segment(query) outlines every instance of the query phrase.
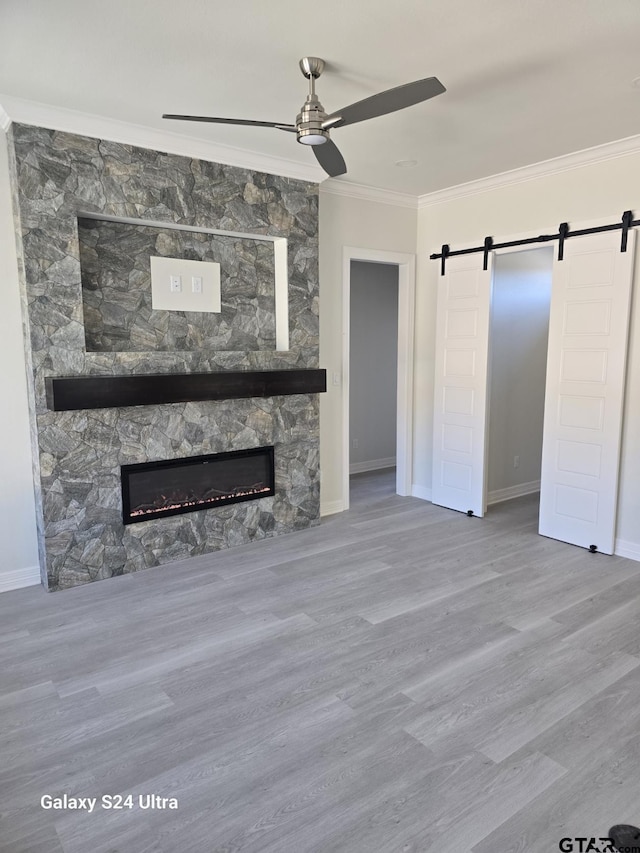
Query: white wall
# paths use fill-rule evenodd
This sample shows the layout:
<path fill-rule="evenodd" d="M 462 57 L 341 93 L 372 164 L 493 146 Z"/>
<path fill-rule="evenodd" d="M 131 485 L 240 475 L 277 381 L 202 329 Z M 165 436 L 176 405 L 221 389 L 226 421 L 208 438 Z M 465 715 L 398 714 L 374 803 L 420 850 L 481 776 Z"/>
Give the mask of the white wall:
<path fill-rule="evenodd" d="M 0 592 L 40 581 L 39 575 L 35 520 L 35 509 L 31 467 L 25 364 L 14 230 L 8 172 L 7 144 L 5 134 L 0 131 L 0 365 L 0 401 L 0 478 L 2 485 L 0 492 Z"/>
<path fill-rule="evenodd" d="M 547 246 L 539 249 L 498 254 L 494 259 L 490 335 L 491 366 L 490 372 L 488 464 L 488 482 L 489 502 L 505 495 L 495 494 L 509 489 L 509 496 L 524 492 L 525 485 L 539 482 L 541 469 L 547 350 L 553 258 L 553 247 Z M 519 464 L 515 468 L 514 461 L 517 456 Z"/>
<path fill-rule="evenodd" d="M 449 243 L 452 249 L 481 244 L 487 234 L 499 239 L 515 234 L 537 234 L 556 230 L 560 222 L 575 223 L 592 220 L 619 221 L 624 210 L 633 209 L 637 217 L 640 210 L 640 155 L 635 153 L 600 162 L 423 207 L 418 213 L 418 282 L 416 306 L 416 410 L 414 428 L 414 482 L 426 490 L 431 488 L 431 465 L 434 359 L 435 301 L 439 262 L 429 260 L 430 253 L 439 251 L 442 243 Z M 640 559 L 640 479 L 637 474 L 640 460 L 640 264 L 636 258 L 622 447 L 621 478 L 616 551 Z"/>
<path fill-rule="evenodd" d="M 371 470 L 395 464 L 396 447 L 398 317 L 398 267 L 394 265 L 355 261 L 351 261 L 349 408 L 350 434 L 350 468 L 352 472 Z"/>
<path fill-rule="evenodd" d="M 342 414 L 342 388 L 332 383 L 334 372 L 341 378 L 343 371 L 342 358 L 343 248 L 347 246 L 410 254 L 415 254 L 417 210 L 397 205 L 371 201 L 324 192 L 320 186 L 319 221 L 320 319 L 320 366 L 327 369 L 328 391 L 320 397 L 321 509 L 322 514 L 340 511 L 343 507 Z"/>

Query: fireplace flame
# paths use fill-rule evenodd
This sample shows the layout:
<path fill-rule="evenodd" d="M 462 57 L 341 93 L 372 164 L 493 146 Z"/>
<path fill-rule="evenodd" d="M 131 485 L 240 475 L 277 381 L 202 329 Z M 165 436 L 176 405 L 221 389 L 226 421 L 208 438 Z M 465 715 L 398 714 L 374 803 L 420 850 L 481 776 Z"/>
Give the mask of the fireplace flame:
<path fill-rule="evenodd" d="M 230 498 L 238 497 L 257 496 L 264 493 L 270 493 L 270 488 L 262 483 L 250 487 L 235 489 L 228 492 L 220 492 L 214 489 L 207 490 L 208 496 L 199 498 L 183 499 L 173 496 L 169 497 L 162 495 L 151 505 L 142 505 L 130 511 L 130 517 L 158 514 L 171 510 L 181 509 L 187 507 L 202 506 L 203 508 Z"/>

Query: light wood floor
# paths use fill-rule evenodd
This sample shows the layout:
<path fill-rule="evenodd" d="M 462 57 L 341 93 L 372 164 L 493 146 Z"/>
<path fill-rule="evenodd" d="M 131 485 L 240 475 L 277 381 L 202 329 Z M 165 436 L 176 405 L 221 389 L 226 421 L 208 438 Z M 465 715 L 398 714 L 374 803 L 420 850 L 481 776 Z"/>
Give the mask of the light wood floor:
<path fill-rule="evenodd" d="M 0 595 L 0 849 L 5 853 L 327 853 L 466 853 L 557 852 L 561 838 L 603 836 L 613 823 L 640 823 L 640 563 L 592 554 L 536 535 L 536 499 L 525 498 L 495 506 L 484 521 L 450 512 L 416 499 L 395 497 L 388 473 L 355 477 L 352 509 L 312 530 L 54 594 L 31 588 Z M 40 797 L 65 793 L 79 798 L 133 793 L 137 807 L 131 810 L 57 813 L 40 808 Z M 140 810 L 136 797 L 149 793 L 178 798 L 178 810 Z"/>

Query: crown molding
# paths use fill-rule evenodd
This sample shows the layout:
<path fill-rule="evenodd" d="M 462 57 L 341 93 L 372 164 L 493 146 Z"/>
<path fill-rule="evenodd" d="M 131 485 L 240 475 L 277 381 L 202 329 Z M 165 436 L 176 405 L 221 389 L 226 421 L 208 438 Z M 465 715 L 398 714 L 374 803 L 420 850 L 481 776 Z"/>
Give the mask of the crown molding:
<path fill-rule="evenodd" d="M 8 131 L 11 124 L 11 119 L 6 111 L 0 102 L 0 129 L 6 133 Z"/>
<path fill-rule="evenodd" d="M 320 186 L 321 192 L 330 194 L 408 208 L 416 210 L 418 206 L 418 196 L 379 188 L 371 187 L 347 181 L 329 178 L 322 182 Z"/>
<path fill-rule="evenodd" d="M 158 129 L 92 114 L 18 98 L 0 93 L 0 124 L 5 132 L 12 123 L 26 124 L 145 148 L 214 162 L 308 182 L 320 183 L 325 175 L 324 171 L 314 163 L 306 165 L 287 159 L 225 145 L 163 129 Z"/>
<path fill-rule="evenodd" d="M 626 156 L 640 153 L 640 134 L 596 146 L 526 166 L 422 195 L 418 197 L 418 209 L 423 209 L 439 204 L 479 194 L 504 187 L 545 177 Z"/>

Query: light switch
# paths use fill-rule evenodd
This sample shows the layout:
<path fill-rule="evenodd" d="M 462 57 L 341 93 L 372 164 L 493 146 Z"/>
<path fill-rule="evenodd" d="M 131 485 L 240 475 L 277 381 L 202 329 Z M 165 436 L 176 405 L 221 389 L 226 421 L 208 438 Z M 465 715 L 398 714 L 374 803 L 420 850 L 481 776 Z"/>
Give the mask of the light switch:
<path fill-rule="evenodd" d="M 221 313 L 220 263 L 215 262 L 194 261 L 186 259 L 151 255 L 150 260 L 152 311 L 173 311 Z"/>

